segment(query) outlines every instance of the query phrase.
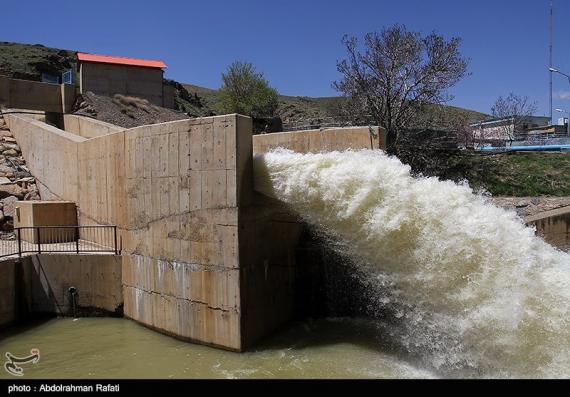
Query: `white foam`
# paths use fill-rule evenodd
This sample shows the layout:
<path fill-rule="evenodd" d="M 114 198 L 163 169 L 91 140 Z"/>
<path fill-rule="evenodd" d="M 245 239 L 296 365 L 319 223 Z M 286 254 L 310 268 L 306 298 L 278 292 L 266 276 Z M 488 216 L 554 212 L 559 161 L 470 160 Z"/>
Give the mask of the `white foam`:
<path fill-rule="evenodd" d="M 551 377 L 570 376 L 570 256 L 552 247 L 534 235 L 534 230 L 525 226 L 516 214 L 493 206 L 466 186 L 431 178 L 413 178 L 409 167 L 379 151 L 354 151 L 317 154 L 297 154 L 283 149 L 255 157 L 255 189 L 287 203 L 306 221 L 325 233 L 336 243 L 341 243 L 344 251 L 360 266 L 366 267 L 370 278 L 367 283 L 375 292 L 379 312 L 384 316 L 383 325 L 388 336 L 411 354 L 420 357 L 424 364 L 453 376 L 528 377 Z"/>

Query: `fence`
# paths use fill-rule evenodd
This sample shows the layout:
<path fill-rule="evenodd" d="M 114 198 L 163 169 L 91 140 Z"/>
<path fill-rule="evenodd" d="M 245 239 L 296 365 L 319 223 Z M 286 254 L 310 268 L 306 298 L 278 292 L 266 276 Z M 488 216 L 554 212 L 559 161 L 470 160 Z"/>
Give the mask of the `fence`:
<path fill-rule="evenodd" d="M 325 128 L 333 128 L 350 127 L 354 125 L 349 122 L 343 122 L 336 120 L 332 118 L 321 118 L 323 119 L 303 120 L 291 121 L 283 123 L 283 132 L 287 132 L 309 130 Z"/>
<path fill-rule="evenodd" d="M 117 243 L 117 226 L 45 226 L 43 227 L 27 227 L 15 228 L 13 233 L 4 236 L 4 239 L 0 240 L 0 258 L 17 255 L 19 256 L 32 253 L 36 254 L 53 253 L 110 253 L 118 255 L 119 251 Z"/>

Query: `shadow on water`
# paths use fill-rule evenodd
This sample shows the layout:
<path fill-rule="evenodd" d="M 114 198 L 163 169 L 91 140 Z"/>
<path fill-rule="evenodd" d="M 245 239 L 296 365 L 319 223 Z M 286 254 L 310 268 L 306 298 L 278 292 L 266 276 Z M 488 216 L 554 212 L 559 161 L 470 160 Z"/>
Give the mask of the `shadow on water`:
<path fill-rule="evenodd" d="M 369 281 L 371 275 L 361 268 L 354 265 L 348 257 L 342 254 L 342 248 L 332 246 L 326 237 L 306 227 L 301 238 L 301 243 L 296 253 L 297 271 L 295 282 L 295 321 L 284 325 L 281 329 L 260 341 L 250 352 L 259 352 L 265 350 L 293 349 L 298 350 L 330 347 L 337 345 L 351 345 L 382 354 L 396 357 L 413 365 L 417 360 L 407 354 L 386 332 L 380 322 L 390 321 L 384 312 L 378 310 L 375 299 L 375 290 Z"/>
<path fill-rule="evenodd" d="M 22 334 L 26 332 L 40 328 L 45 325 L 51 322 L 57 316 L 46 314 L 38 314 L 31 318 L 26 319 L 24 322 L 4 328 L 0 329 L 0 341 Z"/>

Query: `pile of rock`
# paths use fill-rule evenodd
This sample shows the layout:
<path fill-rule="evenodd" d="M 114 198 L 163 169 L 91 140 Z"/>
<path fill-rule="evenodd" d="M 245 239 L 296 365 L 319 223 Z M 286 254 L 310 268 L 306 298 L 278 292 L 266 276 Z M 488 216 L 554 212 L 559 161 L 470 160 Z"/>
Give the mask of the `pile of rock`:
<path fill-rule="evenodd" d="M 1 113 L 0 114 L 0 231 L 7 232 L 13 230 L 13 221 L 15 202 L 23 200 L 40 200 L 40 196 L 37 187 L 35 178 L 31 174 L 22 156 L 20 148 L 10 131 Z"/>

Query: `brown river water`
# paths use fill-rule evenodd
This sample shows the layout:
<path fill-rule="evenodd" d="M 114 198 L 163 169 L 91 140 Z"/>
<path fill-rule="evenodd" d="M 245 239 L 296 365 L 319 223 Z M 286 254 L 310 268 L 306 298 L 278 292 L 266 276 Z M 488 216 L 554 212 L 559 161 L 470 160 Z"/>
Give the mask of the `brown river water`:
<path fill-rule="evenodd" d="M 16 329 L 0 337 L 0 352 L 4 361 L 6 351 L 20 357 L 27 356 L 32 348 L 39 348 L 41 356 L 38 364 L 23 364 L 24 379 L 64 379 L 68 378 L 95 379 L 116 378 L 181 379 L 204 378 L 288 378 L 425 378 L 434 377 L 429 372 L 418 369 L 395 354 L 383 350 L 380 342 L 376 340 L 376 331 L 369 320 L 333 319 L 296 323 L 283 331 L 265 340 L 253 350 L 245 353 L 234 353 L 180 341 L 157 333 L 126 319 L 102 318 L 83 318 L 79 319 L 55 319 L 24 329 Z M 0 379 L 14 378 L 1 368 Z"/>

